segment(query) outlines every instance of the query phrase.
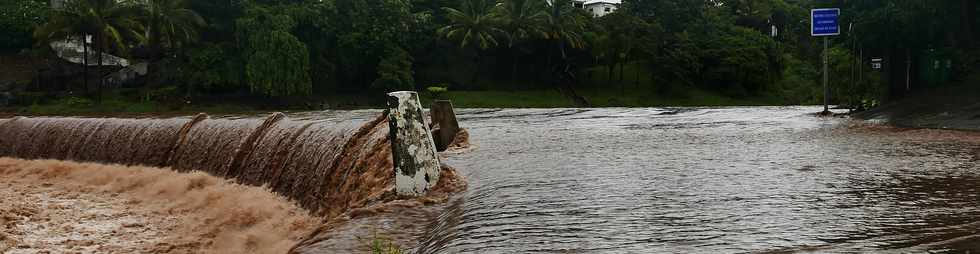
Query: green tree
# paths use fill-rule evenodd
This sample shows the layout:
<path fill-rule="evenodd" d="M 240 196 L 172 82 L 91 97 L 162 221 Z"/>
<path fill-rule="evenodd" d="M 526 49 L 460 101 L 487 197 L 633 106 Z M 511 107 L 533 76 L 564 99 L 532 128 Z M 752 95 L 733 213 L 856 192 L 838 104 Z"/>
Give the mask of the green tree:
<path fill-rule="evenodd" d="M 215 59 L 212 48 L 203 46 L 189 50 L 198 54 L 186 58 L 187 44 L 199 40 L 199 30 L 207 25 L 204 19 L 195 11 L 191 9 L 185 0 L 144 0 L 143 7 L 145 11 L 145 20 L 147 24 L 148 43 L 146 48 L 150 49 L 154 58 L 159 57 L 164 43 L 171 52 L 176 50 L 175 54 L 167 54 L 172 56 L 176 54 L 177 61 L 186 60 L 187 64 L 171 67 L 183 72 L 180 78 L 191 82 L 186 82 L 186 93 L 191 94 L 194 86 L 202 86 L 207 87 L 212 85 L 215 77 L 220 76 L 209 70 L 213 66 L 201 66 L 202 62 L 211 59 Z M 150 72 L 160 74 L 160 62 L 149 64 Z M 149 95 L 150 84 L 144 87 Z M 217 64 L 225 64 L 225 61 Z"/>
<path fill-rule="evenodd" d="M 277 7 L 275 12 L 288 15 L 296 22 L 296 26 L 292 30 L 292 34 L 306 45 L 310 54 L 310 74 L 314 93 L 322 93 L 338 84 L 338 54 L 345 50 L 338 49 L 337 41 L 340 24 L 342 20 L 337 11 L 334 1 L 304 1 Z"/>
<path fill-rule="evenodd" d="M 88 89 L 89 44 L 86 39 L 87 35 L 94 33 L 94 25 L 89 20 L 89 9 L 88 2 L 81 0 L 74 0 L 63 3 L 62 7 L 52 11 L 48 21 L 35 29 L 33 36 L 38 43 L 46 44 L 54 41 L 72 39 L 79 41 L 82 45 L 83 49 L 83 78 L 84 87 Z"/>
<path fill-rule="evenodd" d="M 506 36 L 506 32 L 500 28 L 502 22 L 492 11 L 496 6 L 494 1 L 490 0 L 466 0 L 462 2 L 460 9 L 448 7 L 443 8 L 452 23 L 438 30 L 439 34 L 451 40 L 458 41 L 460 47 L 464 48 L 468 46 L 473 46 L 479 49 L 483 50 L 500 45 L 498 37 Z"/>
<path fill-rule="evenodd" d="M 244 45 L 243 54 L 245 61 L 245 81 L 250 89 L 254 93 L 271 96 L 308 95 L 313 91 L 309 71 L 309 51 L 305 44 L 289 32 L 297 24 L 287 15 L 273 13 L 263 6 L 255 5 L 248 8 L 245 16 L 237 21 L 237 26 Z"/>
<path fill-rule="evenodd" d="M 448 39 L 454 41 L 458 41 L 460 49 L 469 46 L 474 47 L 476 52 L 474 59 L 475 70 L 471 81 L 476 83 L 481 67 L 481 52 L 489 48 L 498 46 L 500 43 L 498 37 L 506 36 L 506 32 L 500 28 L 502 23 L 501 19 L 493 12 L 497 2 L 490 0 L 463 0 L 459 9 L 444 7 L 443 9 L 452 23 L 439 29 L 438 33 Z"/>
<path fill-rule="evenodd" d="M 177 79 L 185 86 L 186 94 L 193 95 L 198 87 L 209 91 L 220 90 L 232 90 L 237 88 L 241 84 L 242 80 L 241 70 L 243 69 L 242 62 L 239 55 L 235 54 L 234 49 L 217 44 L 211 43 L 204 43 L 187 49 L 182 64 L 177 64 L 176 69 L 177 73 L 168 73 L 167 75 Z"/>
<path fill-rule="evenodd" d="M 547 14 L 544 12 L 546 4 L 544 0 L 503 0 L 498 8 L 494 9 L 494 14 L 498 16 L 502 22 L 502 26 L 508 35 L 508 47 L 512 57 L 511 80 L 516 82 L 516 75 L 518 67 L 520 50 L 514 48 L 516 45 L 533 38 L 543 38 L 547 36 L 542 25 Z"/>
<path fill-rule="evenodd" d="M 887 63 L 883 72 L 883 78 L 890 83 L 889 97 L 896 98 L 903 96 L 907 92 L 906 84 L 910 84 L 913 88 L 917 88 L 915 76 L 909 74 L 911 68 L 918 64 L 917 55 L 928 49 L 950 47 L 965 51 L 959 55 L 969 55 L 965 52 L 978 47 L 972 41 L 972 33 L 976 32 L 972 26 L 977 24 L 976 14 L 980 11 L 976 7 L 976 1 L 939 1 L 935 2 L 911 0 L 864 0 L 842 2 L 842 11 L 846 11 L 842 17 L 841 24 L 853 24 L 853 31 L 843 35 L 848 36 L 855 35 L 854 41 L 859 45 L 853 50 L 868 49 L 867 53 L 883 57 Z M 828 7 L 825 3 L 817 7 Z M 911 61 L 911 65 L 906 65 L 905 61 Z M 861 52 L 851 52 L 857 55 Z"/>
<path fill-rule="evenodd" d="M 703 0 L 673 0 L 669 1 L 657 0 L 623 0 L 623 11 L 627 11 L 652 23 L 660 24 L 665 30 L 672 34 L 682 33 L 686 31 L 691 32 L 692 24 L 699 22 L 702 18 L 704 13 L 709 9 L 717 6 L 717 1 Z"/>
<path fill-rule="evenodd" d="M 715 40 L 711 41 L 699 40 L 704 44 L 700 47 L 702 51 L 702 60 L 705 64 L 704 77 L 704 82 L 713 86 L 717 89 L 734 96 L 743 96 L 757 94 L 767 89 L 769 84 L 770 60 L 774 56 L 776 44 L 770 38 L 755 30 L 742 27 L 728 27 L 723 30 Z"/>
<path fill-rule="evenodd" d="M 395 47 L 387 55 L 378 65 L 378 78 L 372 83 L 372 87 L 386 91 L 414 90 L 415 86 L 412 70 L 412 60 L 410 55 L 403 49 Z"/>
<path fill-rule="evenodd" d="M 546 11 L 544 24 L 545 38 L 555 42 L 561 55 L 562 61 L 567 61 L 568 56 L 566 50 L 568 47 L 580 49 L 585 47 L 585 41 L 583 37 L 586 17 L 580 13 L 582 11 L 574 7 L 571 0 L 553 0 Z"/>
<path fill-rule="evenodd" d="M 650 68 L 660 83 L 657 88 L 659 93 L 669 93 L 673 91 L 677 85 L 691 86 L 696 84 L 704 66 L 699 53 L 700 49 L 696 42 L 688 32 L 683 32 L 672 35 L 673 39 L 667 41 L 658 54 L 654 56 L 649 65 Z"/>
<path fill-rule="evenodd" d="M 782 96 L 785 103 L 793 105 L 799 105 L 816 104 L 821 103 L 822 93 L 822 88 L 818 83 L 820 74 L 816 67 L 805 61 L 800 60 L 793 54 L 786 53 L 782 56 L 786 65 L 781 75 L 781 79 L 778 83 L 779 92 Z"/>
<path fill-rule="evenodd" d="M 144 29 L 143 24 L 139 21 L 141 9 L 138 5 L 130 1 L 104 0 L 74 0 L 76 1 L 88 1 L 89 13 L 86 17 L 92 24 L 95 31 L 91 34 L 96 45 L 96 51 L 99 70 L 103 68 L 103 55 L 108 51 L 114 52 L 121 55 L 128 55 L 130 41 L 144 41 L 143 33 Z M 98 98 L 97 102 L 101 103 L 103 91 L 105 87 L 105 77 L 99 76 Z"/>
<path fill-rule="evenodd" d="M 424 15 L 416 15 L 411 12 L 412 5 L 410 0 L 338 0 L 334 2 L 338 15 L 335 19 L 336 29 L 336 47 L 334 47 L 339 84 L 347 85 L 346 89 L 357 91 L 365 91 L 378 77 L 378 65 L 384 59 L 389 57 L 395 47 L 406 49 L 419 42 L 411 41 L 420 34 L 419 25 L 424 19 Z"/>
<path fill-rule="evenodd" d="M 620 71 L 618 78 L 624 90 L 626 84 L 622 84 L 623 80 L 623 68 L 626 63 L 633 60 L 638 59 L 637 55 L 642 55 L 642 53 L 656 48 L 657 42 L 655 37 L 659 32 L 659 27 L 651 24 L 629 12 L 622 11 L 609 14 L 602 17 L 598 20 L 607 38 L 604 49 L 603 55 L 607 56 L 607 78 L 611 84 L 613 77 L 613 69 L 618 64 Z"/>
<path fill-rule="evenodd" d="M 722 0 L 723 6 L 728 8 L 731 15 L 735 17 L 735 24 L 738 25 L 758 29 L 766 29 L 768 24 L 766 23 L 772 19 L 773 10 L 780 0 Z"/>
<path fill-rule="evenodd" d="M 535 38 L 540 38 L 548 36 L 542 26 L 545 20 L 546 16 L 545 10 L 546 2 L 542 0 L 503 0 L 496 9 L 494 7 L 494 13 L 501 23 L 500 26 L 508 33 L 508 47 L 512 47 L 523 40 Z"/>
<path fill-rule="evenodd" d="M 185 43 L 195 41 L 198 37 L 198 29 L 207 25 L 204 20 L 198 13 L 193 10 L 188 8 L 185 0 L 149 0 L 144 7 L 148 13 L 149 46 L 154 49 L 161 47 L 162 42 L 166 41 L 169 48 L 173 49 Z"/>
<path fill-rule="evenodd" d="M 207 26 L 201 29 L 200 36 L 201 41 L 218 43 L 235 41 L 237 33 L 236 24 L 237 19 L 244 15 L 245 7 L 248 1 L 238 0 L 217 0 L 213 1 L 187 1 L 188 8 L 199 14 L 205 19 Z"/>
<path fill-rule="evenodd" d="M 863 73 L 864 80 L 860 80 L 857 75 L 835 75 L 829 81 L 832 92 L 831 99 L 840 105 L 845 105 L 853 109 L 862 110 L 868 101 L 874 101 L 880 99 L 880 85 L 876 82 L 875 78 L 876 71 L 865 69 L 867 72 Z M 849 73 L 856 58 L 849 50 L 843 47 L 833 47 L 827 52 L 829 60 L 829 72 L 840 74 Z"/>
<path fill-rule="evenodd" d="M 120 54 L 128 54 L 129 41 L 143 41 L 143 25 L 138 20 L 141 9 L 135 3 L 128 1 L 104 0 L 70 0 L 65 2 L 63 8 L 54 11 L 50 21 L 38 28 L 35 32 L 35 36 L 43 41 L 49 41 L 74 37 L 83 37 L 90 35 L 95 44 L 98 66 L 101 71 L 103 64 L 103 54 L 110 51 Z M 98 101 L 101 102 L 102 91 L 105 85 L 105 78 L 99 75 Z M 87 56 L 87 43 L 82 42 Z M 83 64 L 87 67 L 88 57 L 84 57 L 85 61 Z"/>
<path fill-rule="evenodd" d="M 47 18 L 48 7 L 47 1 L 29 0 L 8 0 L 0 3 L 0 53 L 14 53 L 21 49 L 30 48 L 33 43 L 32 33 L 36 24 L 44 23 Z"/>
<path fill-rule="evenodd" d="M 574 6 L 572 0 L 552 0 L 546 11 L 547 14 L 543 25 L 546 33 L 545 39 L 553 43 L 560 54 L 561 60 L 558 65 L 552 65 L 552 52 L 555 50 L 548 50 L 548 62 L 547 66 L 551 69 L 551 80 L 552 86 L 558 89 L 560 93 L 571 99 L 579 106 L 589 106 L 590 104 L 585 98 L 577 94 L 574 87 L 576 81 L 574 68 L 569 59 L 567 50 L 570 48 L 577 49 L 581 49 L 585 47 L 585 25 L 588 18 L 584 13 L 584 11 Z"/>

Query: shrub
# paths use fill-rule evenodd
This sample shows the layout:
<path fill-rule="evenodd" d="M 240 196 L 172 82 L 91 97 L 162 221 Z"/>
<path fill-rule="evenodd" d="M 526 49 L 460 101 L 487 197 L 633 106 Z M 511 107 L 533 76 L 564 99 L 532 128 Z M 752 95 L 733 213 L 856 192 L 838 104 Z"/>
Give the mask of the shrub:
<path fill-rule="evenodd" d="M 412 58 L 407 51 L 398 48 L 393 48 L 388 51 L 388 56 L 381 60 L 377 69 L 378 78 L 370 85 L 374 88 L 387 91 L 414 90 L 415 87 L 412 68 Z"/>
<path fill-rule="evenodd" d="M 782 59 L 785 63 L 785 67 L 782 74 L 782 78 L 778 83 L 779 92 L 786 104 L 816 104 L 820 103 L 822 96 L 822 92 L 821 88 L 816 81 L 819 76 L 818 70 L 807 62 L 799 60 L 791 54 L 785 54 Z"/>
<path fill-rule="evenodd" d="M 145 101 L 167 102 L 171 102 L 179 100 L 181 96 L 180 90 L 175 86 L 167 86 L 149 91 L 146 95 Z"/>
<path fill-rule="evenodd" d="M 447 96 L 448 89 L 445 84 L 439 84 L 441 85 L 437 85 L 431 86 L 426 89 L 429 94 L 430 94 L 432 98 L 439 99 L 448 99 Z"/>
<path fill-rule="evenodd" d="M 16 105 L 25 105 L 23 106 L 41 103 L 47 97 L 44 93 L 40 92 L 14 92 L 12 98 L 11 104 Z"/>
<path fill-rule="evenodd" d="M 90 99 L 73 96 L 60 100 L 58 104 L 62 104 L 71 108 L 86 108 L 90 107 L 94 105 L 94 102 Z"/>

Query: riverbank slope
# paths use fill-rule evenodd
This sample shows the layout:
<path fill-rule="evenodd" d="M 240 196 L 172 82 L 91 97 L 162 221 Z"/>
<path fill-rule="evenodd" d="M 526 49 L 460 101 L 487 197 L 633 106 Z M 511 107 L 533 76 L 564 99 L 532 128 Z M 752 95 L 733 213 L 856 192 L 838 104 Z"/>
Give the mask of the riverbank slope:
<path fill-rule="evenodd" d="M 920 95 L 916 95 L 863 112 L 852 115 L 857 118 L 877 122 L 887 123 L 898 127 L 942 129 L 980 131 L 980 86 L 972 85 L 961 85 L 934 89 Z"/>
<path fill-rule="evenodd" d="M 334 94 L 318 96 L 273 99 L 265 98 L 255 98 L 247 96 L 228 98 L 221 97 L 188 99 L 180 102 L 161 102 L 136 99 L 123 93 L 107 94 L 102 104 L 81 96 L 73 96 L 57 99 L 42 97 L 34 99 L 34 103 L 23 103 L 6 107 L 0 107 L 0 117 L 16 115 L 91 115 L 102 116 L 107 114 L 116 115 L 185 115 L 200 112 L 208 112 L 212 114 L 279 111 L 303 111 L 337 109 L 384 108 L 385 98 L 379 93 L 368 93 Z M 786 100 L 774 93 L 738 97 L 719 92 L 693 87 L 668 93 L 660 93 L 650 87 L 630 87 L 623 89 L 616 87 L 584 87 L 576 91 L 594 107 L 659 107 L 682 106 L 763 106 L 784 105 Z M 573 100 L 553 89 L 534 89 L 532 90 L 483 90 L 449 91 L 437 96 L 427 92 L 420 92 L 422 103 L 427 106 L 435 99 L 451 99 L 456 108 L 561 108 L 578 107 Z"/>

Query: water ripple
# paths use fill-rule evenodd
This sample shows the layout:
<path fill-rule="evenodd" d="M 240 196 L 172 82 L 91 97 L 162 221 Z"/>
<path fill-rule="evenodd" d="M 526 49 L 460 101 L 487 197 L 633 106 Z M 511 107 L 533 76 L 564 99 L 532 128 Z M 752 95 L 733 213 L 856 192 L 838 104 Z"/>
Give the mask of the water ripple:
<path fill-rule="evenodd" d="M 471 187 L 436 217 L 413 250 L 419 253 L 692 253 L 796 252 L 943 251 L 978 248 L 960 244 L 980 229 L 980 205 L 977 201 L 980 182 L 976 153 L 979 143 L 923 139 L 897 132 L 868 132 L 842 128 L 841 119 L 814 118 L 807 114 L 820 109 L 811 107 L 759 107 L 755 108 L 614 109 L 577 110 L 570 109 L 461 110 L 460 119 L 480 148 L 449 158 L 449 162 L 469 176 Z"/>

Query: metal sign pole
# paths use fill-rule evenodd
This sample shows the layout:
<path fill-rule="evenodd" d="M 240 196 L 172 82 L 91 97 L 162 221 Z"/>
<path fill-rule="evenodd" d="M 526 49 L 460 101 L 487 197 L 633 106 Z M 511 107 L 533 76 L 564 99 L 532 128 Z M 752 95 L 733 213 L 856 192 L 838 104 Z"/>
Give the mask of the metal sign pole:
<path fill-rule="evenodd" d="M 824 9 L 811 9 L 811 13 L 810 17 L 811 23 L 811 35 L 815 37 L 823 37 L 823 42 L 824 46 L 823 53 L 823 65 L 824 111 L 821 113 L 825 115 L 830 115 L 829 106 L 830 99 L 829 78 L 829 41 L 828 36 L 835 36 L 840 34 L 840 28 L 838 24 L 840 13 L 840 8 L 826 8 Z"/>
<path fill-rule="evenodd" d="M 823 73 L 824 103 L 824 109 L 823 113 L 825 114 L 829 113 L 829 102 L 830 92 L 828 82 L 828 67 L 829 63 L 828 38 L 824 35 L 824 48 L 823 53 L 824 57 L 823 62 Z"/>

